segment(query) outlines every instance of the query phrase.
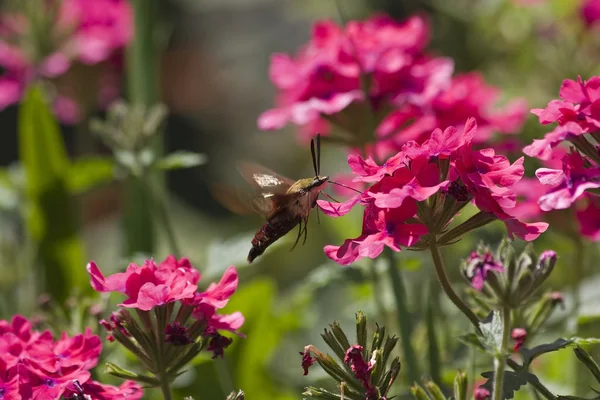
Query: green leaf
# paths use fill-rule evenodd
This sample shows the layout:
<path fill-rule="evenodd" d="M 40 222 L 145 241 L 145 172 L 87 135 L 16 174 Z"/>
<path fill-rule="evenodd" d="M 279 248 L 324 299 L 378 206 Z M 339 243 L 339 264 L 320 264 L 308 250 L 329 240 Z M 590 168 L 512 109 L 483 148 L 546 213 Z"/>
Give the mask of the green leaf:
<path fill-rule="evenodd" d="M 572 340 L 568 340 L 560 338 L 551 343 L 539 345 L 531 349 L 524 347 L 520 350 L 520 352 L 523 358 L 523 364 L 526 368 L 534 359 L 544 354 L 551 352 L 557 351 L 566 347 L 574 343 Z"/>
<path fill-rule="evenodd" d="M 180 169 L 189 168 L 201 165 L 207 163 L 207 157 L 203 154 L 196 153 L 187 151 L 178 151 L 167 155 L 162 158 L 156 162 L 155 167 L 161 170 L 173 170 Z"/>
<path fill-rule="evenodd" d="M 505 371 L 503 380 L 502 399 L 511 399 L 514 397 L 514 393 L 529 382 L 539 382 L 538 378 L 533 374 L 525 371 L 520 371 L 516 372 L 510 371 Z M 481 386 L 487 389 L 491 394 L 493 389 L 493 382 L 494 374 L 491 370 L 480 374 L 488 380 Z"/>
<path fill-rule="evenodd" d="M 492 354 L 500 351 L 502 343 L 503 324 L 500 314 L 497 310 L 493 310 L 481 323 L 480 321 L 481 335 L 480 340 L 485 349 Z"/>
<path fill-rule="evenodd" d="M 468 346 L 472 347 L 484 352 L 487 350 L 481 341 L 479 336 L 474 333 L 470 333 L 459 336 L 458 339 L 460 341 Z"/>
<path fill-rule="evenodd" d="M 68 170 L 67 181 L 68 189 L 71 194 L 79 194 L 84 193 L 97 187 L 112 181 L 114 177 L 115 167 L 114 163 L 111 158 L 99 157 L 86 157 L 74 161 Z"/>
<path fill-rule="evenodd" d="M 67 177 L 70 166 L 58 124 L 51 112 L 42 88 L 38 86 L 32 86 L 26 93 L 19 112 L 18 126 L 20 159 L 26 173 L 25 192 L 28 207 L 26 224 L 29 234 L 38 243 L 42 269 L 40 276 L 43 280 L 43 289 L 59 301 L 63 301 L 69 294 L 71 287 L 90 288 L 85 268 L 83 244 L 77 233 L 76 218 L 68 190 Z"/>
<path fill-rule="evenodd" d="M 589 345 L 600 344 L 600 339 L 598 338 L 588 338 L 572 337 L 570 340 L 574 345 L 583 346 Z"/>

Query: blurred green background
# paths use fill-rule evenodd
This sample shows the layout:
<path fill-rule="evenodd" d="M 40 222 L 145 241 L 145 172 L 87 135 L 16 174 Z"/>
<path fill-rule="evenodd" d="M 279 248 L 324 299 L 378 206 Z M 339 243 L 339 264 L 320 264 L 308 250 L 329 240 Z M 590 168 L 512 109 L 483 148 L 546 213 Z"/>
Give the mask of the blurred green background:
<path fill-rule="evenodd" d="M 578 17 L 578 0 L 519 1 L 515 0 L 385 0 L 376 1 L 284 0 L 159 0 L 149 33 L 163 44 L 151 65 L 137 66 L 155 70 L 156 94 L 136 94 L 160 100 L 170 109 L 165 130 L 157 145 L 165 154 L 182 149 L 207 155 L 207 164 L 164 174 L 169 209 L 180 250 L 203 273 L 203 285 L 218 280 L 228 265 L 237 265 L 241 285 L 226 310 L 241 310 L 247 319 L 242 329 L 248 338 L 235 340 L 223 360 L 211 361 L 208 356 L 195 360 L 193 367 L 176 381 L 177 399 L 189 394 L 198 399 L 223 399 L 232 389 L 244 389 L 248 399 L 300 399 L 304 387 L 326 377 L 316 367 L 304 378 L 298 353 L 308 344 L 324 347 L 319 334 L 333 320 L 352 330 L 356 310 L 364 310 L 372 323 L 386 324 L 390 332 L 399 334 L 393 296 L 382 265 L 375 263 L 375 288 L 370 259 L 344 268 L 328 260 L 321 250 L 325 244 L 337 244 L 360 232 L 361 216 L 357 210 L 342 219 L 311 218 L 308 242 L 290 252 L 295 234 L 278 242 L 249 267 L 245 260 L 252 236 L 262 223 L 259 217 L 234 216 L 215 201 L 209 190 L 212 184 L 237 180 L 236 160 L 253 160 L 296 180 L 313 174 L 309 148 L 296 140 L 293 127 L 277 132 L 258 132 L 256 116 L 273 105 L 275 92 L 268 79 L 269 55 L 274 52 L 294 53 L 308 38 L 314 19 L 329 18 L 340 22 L 340 5 L 348 19 L 364 18 L 380 10 L 401 19 L 416 12 L 427 14 L 432 28 L 431 52 L 454 58 L 457 72 L 481 70 L 488 83 L 502 89 L 502 101 L 523 96 L 534 109 L 557 97 L 562 79 L 599 75 L 600 30 L 587 29 Z M 45 251 L 31 232 L 31 197 L 19 166 L 24 154 L 17 139 L 18 106 L 0 112 L 2 130 L 0 196 L 0 259 L 1 319 L 19 313 L 30 316 L 40 313 L 40 292 L 50 281 L 53 297 L 70 300 L 68 311 L 56 318 L 69 320 L 74 331 L 81 328 L 83 308 L 91 302 L 75 302 L 71 296 L 90 295 L 84 268 L 87 260 L 95 260 L 103 271 L 117 271 L 147 255 L 162 259 L 171 252 L 162 226 L 150 230 L 144 222 L 139 225 L 140 248 L 127 248 L 124 221 L 136 206 L 131 207 L 130 184 L 93 178 L 96 171 L 78 176 L 93 183 L 71 193 L 77 208 L 67 207 L 68 199 L 49 206 L 58 230 L 45 232 L 57 259 L 73 257 L 84 262 L 69 270 L 41 272 L 37 253 Z M 409 310 L 414 320 L 413 339 L 424 378 L 428 378 L 426 310 L 433 303 L 444 383 L 450 384 L 456 370 L 470 365 L 478 372 L 490 369 L 490 360 L 474 357 L 455 338 L 468 329 L 468 324 L 441 295 L 427 253 L 403 251 L 397 260 L 405 281 Z M 600 336 L 600 301 L 597 246 L 560 233 L 565 228 L 552 226 L 535 244 L 536 250 L 555 249 L 561 258 L 548 286 L 565 292 L 566 304 L 546 333 L 548 342 L 559 336 Z M 49 164 L 110 153 L 98 138 L 90 133 L 88 120 L 74 126 L 61 126 L 58 132 L 47 122 L 48 139 L 30 158 L 45 152 Z M 547 387 L 562 393 L 589 394 L 590 377 L 577 373 L 577 360 L 566 350 L 545 357 L 534 367 Z M 481 240 L 495 245 L 502 237 L 504 227 L 493 224 L 467 237 L 444 253 L 450 276 L 462 287 L 458 264 Z M 339 148 L 323 148 L 322 172 L 331 175 L 347 172 L 346 156 Z M 517 139 L 525 144 L 549 131 L 530 116 Z M 112 344 L 105 344 L 104 358 L 116 363 L 131 361 Z M 410 383 L 404 370 L 395 393 L 404 398 Z M 124 82 L 124 96 L 135 96 L 135 83 Z M 73 224 L 75 236 L 65 241 L 63 226 Z M 67 154 L 64 158 L 54 146 L 64 140 Z M 532 176 L 536 163 L 527 160 L 527 175 Z M 50 172 L 39 175 L 40 182 L 52 178 Z M 98 379 L 111 381 L 100 369 Z M 159 394 L 148 391 L 147 398 L 159 398 Z M 521 399 L 532 395 L 522 389 Z M 117 299 L 103 299 L 114 305 Z"/>

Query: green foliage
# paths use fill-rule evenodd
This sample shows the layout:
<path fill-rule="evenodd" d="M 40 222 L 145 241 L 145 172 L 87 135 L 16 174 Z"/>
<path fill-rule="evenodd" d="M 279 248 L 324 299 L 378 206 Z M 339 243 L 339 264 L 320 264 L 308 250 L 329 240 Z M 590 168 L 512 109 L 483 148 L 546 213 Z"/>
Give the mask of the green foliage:
<path fill-rule="evenodd" d="M 539 382 L 538 378 L 532 373 L 525 371 L 505 371 L 504 374 L 502 392 L 502 399 L 510 399 L 514 398 L 515 392 L 528 383 L 535 383 Z M 488 380 L 481 386 L 487 389 L 491 393 L 492 391 L 494 375 L 492 371 L 491 371 L 481 373 L 481 375 Z"/>
<path fill-rule="evenodd" d="M 111 158 L 101 157 L 85 157 L 74 161 L 68 170 L 67 179 L 67 184 L 69 192 L 74 195 L 84 193 L 97 187 L 111 182 L 114 178 L 115 170 L 114 162 Z"/>
<path fill-rule="evenodd" d="M 178 151 L 169 154 L 158 160 L 155 165 L 156 168 L 162 170 L 173 170 L 193 167 L 201 165 L 206 163 L 207 159 L 205 155 L 197 153 L 186 151 Z"/>
<path fill-rule="evenodd" d="M 72 289 L 90 290 L 87 281 L 87 275 L 84 267 L 86 262 L 83 252 L 83 245 L 78 235 L 78 226 L 69 192 L 71 166 L 67 157 L 58 125 L 49 107 L 43 88 L 37 85 L 32 85 L 27 92 L 19 113 L 19 145 L 20 159 L 25 171 L 26 178 L 25 182 L 27 203 L 26 222 L 29 234 L 39 245 L 39 258 L 42 268 L 39 272 L 43 283 L 43 289 L 55 298 L 62 301 L 67 297 Z"/>

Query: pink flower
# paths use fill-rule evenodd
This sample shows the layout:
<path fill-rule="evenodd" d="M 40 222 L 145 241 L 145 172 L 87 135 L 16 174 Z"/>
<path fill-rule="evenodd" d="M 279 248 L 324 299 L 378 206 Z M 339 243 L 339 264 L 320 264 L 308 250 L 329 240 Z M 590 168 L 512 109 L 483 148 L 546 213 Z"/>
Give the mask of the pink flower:
<path fill-rule="evenodd" d="M 123 48 L 129 43 L 133 36 L 133 11 L 128 1 L 118 0 L 96 0 L 92 2 L 85 0 L 63 0 L 60 11 L 59 22 L 63 27 L 75 27 L 75 31 L 68 46 L 78 59 L 87 64 L 95 64 L 108 59 L 115 50 Z"/>
<path fill-rule="evenodd" d="M 387 16 L 376 16 L 365 21 L 351 21 L 343 28 L 330 21 L 320 21 L 315 24 L 309 43 L 293 58 L 285 54 L 274 54 L 271 58 L 270 79 L 279 91 L 278 107 L 262 114 L 258 120 L 259 128 L 264 130 L 279 129 L 290 122 L 300 125 L 309 125 L 321 119 L 321 115 L 335 116 L 354 103 L 359 103 L 362 108 L 366 100 L 376 107 L 386 102 L 420 104 L 428 103 L 449 80 L 453 67 L 451 60 L 424 56 L 423 51 L 429 35 L 427 25 L 421 17 L 412 17 L 400 24 Z M 362 73 L 371 75 L 371 83 L 368 89 L 369 98 L 365 100 L 360 79 Z"/>
<path fill-rule="evenodd" d="M 129 296 L 120 306 L 148 311 L 154 307 L 184 299 L 193 298 L 197 288 L 197 283 L 200 277 L 199 273 L 194 270 L 187 259 L 183 259 L 178 262 L 169 256 L 164 262 L 157 266 L 153 260 L 148 260 L 141 266 L 131 263 L 125 273 L 118 273 L 105 278 L 93 261 L 89 263 L 87 268 L 91 278 L 91 284 L 94 289 L 101 292 L 109 292 L 116 291 Z"/>
<path fill-rule="evenodd" d="M 545 161 L 550 159 L 553 156 L 555 147 L 565 140 L 585 134 L 586 132 L 580 125 L 572 121 L 568 121 L 563 125 L 559 125 L 551 132 L 545 135 L 543 139 L 534 139 L 533 143 L 523 148 L 523 153 L 531 157 L 534 157 Z"/>
<path fill-rule="evenodd" d="M 2 29 L 0 31 L 0 65 L 6 70 L 0 80 L 0 110 L 19 101 L 29 83 L 39 77 L 52 79 L 62 76 L 69 70 L 73 61 L 77 60 L 87 64 L 95 64 L 109 60 L 116 52 L 126 47 L 132 37 L 133 23 L 132 8 L 127 0 L 99 0 L 92 2 L 84 0 L 61 0 L 57 15 L 49 8 L 41 13 L 50 21 L 29 21 L 24 13 L 5 14 L 1 16 Z M 56 115 L 65 123 L 76 123 L 81 118 L 80 107 L 76 101 L 59 90 L 53 102 Z M 36 32 L 48 38 L 48 48 L 30 47 L 32 24 L 48 27 L 48 32 Z M 27 44 L 26 49 L 14 44 Z"/>
<path fill-rule="evenodd" d="M 348 265 L 364 257 L 375 258 L 380 255 L 386 245 L 393 250 L 399 252 L 401 246 L 409 247 L 418 241 L 420 237 L 429 231 L 424 225 L 416 223 L 406 223 L 409 219 L 415 215 L 417 211 L 416 203 L 409 199 L 399 207 L 391 209 L 381 209 L 371 204 L 367 205 L 364 213 L 362 234 L 354 239 L 347 239 L 342 246 L 326 246 L 324 250 L 327 256 L 341 265 Z"/>
<path fill-rule="evenodd" d="M 411 140 L 421 142 L 424 136 L 436 128 L 455 127 L 459 131 L 471 129 L 463 126 L 464 122 L 473 117 L 478 124 L 477 135 L 471 139 L 475 142 L 483 142 L 489 139 L 494 132 L 511 134 L 517 132 L 524 122 L 526 114 L 526 108 L 523 100 L 515 100 L 507 105 L 502 109 L 497 109 L 493 107 L 499 95 L 499 90 L 486 85 L 482 77 L 476 73 L 468 73 L 453 78 L 449 87 L 438 94 L 427 106 L 419 110 L 405 107 L 388 115 L 378 128 L 379 135 L 390 136 L 395 132 L 394 140 L 401 145 Z"/>
<path fill-rule="evenodd" d="M 440 172 L 438 166 L 434 163 L 428 163 L 426 158 L 422 156 L 412 160 L 409 168 L 397 170 L 393 176 L 383 178 L 369 189 L 366 194 L 374 199 L 374 204 L 380 208 L 396 208 L 401 206 L 406 199 L 411 198 L 417 201 L 424 201 L 439 191 L 441 187 L 446 185 L 448 181 L 440 182 Z"/>
<path fill-rule="evenodd" d="M 554 209 L 564 209 L 570 207 L 573 202 L 578 198 L 583 195 L 586 190 L 600 188 L 600 167 L 586 167 L 586 161 L 578 152 L 574 152 L 563 158 L 563 166 L 561 170 L 557 169 L 541 168 L 536 171 L 536 175 L 541 183 L 553 187 L 550 191 L 539 199 L 539 203 L 542 210 L 547 211 Z"/>
<path fill-rule="evenodd" d="M 600 1 L 596 0 L 584 0 L 580 8 L 580 14 L 583 20 L 588 27 L 596 24 L 600 19 Z"/>
<path fill-rule="evenodd" d="M 238 275 L 234 266 L 230 266 L 226 271 L 218 284 L 212 283 L 209 286 L 204 292 L 198 294 L 195 298 L 195 300 L 201 300 L 210 304 L 219 309 L 226 306 L 230 298 L 236 291 L 238 284 Z"/>
<path fill-rule="evenodd" d="M 600 129 L 600 77 L 592 77 L 589 81 L 584 81 L 579 76 L 577 81 L 569 80 L 564 80 L 560 90 L 560 96 L 562 100 L 554 100 L 550 101 L 545 109 L 532 109 L 531 112 L 539 117 L 540 123 L 545 124 L 557 122 L 561 125 L 565 125 L 569 121 L 577 123 L 586 132 Z"/>
<path fill-rule="evenodd" d="M 47 371 L 34 360 L 28 359 L 18 366 L 18 372 L 20 379 L 20 390 L 23 398 L 40 399 L 59 399 L 68 389 L 72 390 L 74 379 L 84 384 L 91 376 L 90 372 L 76 365 L 65 368 L 61 368 L 60 371 Z"/>
<path fill-rule="evenodd" d="M 95 400 L 138 400 L 142 398 L 143 394 L 143 390 L 140 385 L 132 381 L 125 381 L 118 387 L 102 384 L 96 381 L 89 380 L 83 384 L 75 385 L 72 389 L 68 389 L 66 392 L 70 394 L 64 397 L 68 398 L 76 394 L 84 398 L 87 396 Z"/>
<path fill-rule="evenodd" d="M 58 341 L 37 341 L 33 343 L 28 347 L 27 351 L 30 357 L 36 360 L 37 364 L 46 371 L 55 372 L 59 372 L 68 367 L 77 366 L 81 368 L 88 369 L 95 367 L 101 352 L 102 346 L 100 338 L 96 335 L 92 334 L 88 327 L 84 334 L 80 334 L 71 338 L 64 332 Z"/>
<path fill-rule="evenodd" d="M 19 388 L 18 369 L 16 365 L 9 368 L 5 360 L 0 359 L 0 392 L 3 400 L 21 400 Z"/>

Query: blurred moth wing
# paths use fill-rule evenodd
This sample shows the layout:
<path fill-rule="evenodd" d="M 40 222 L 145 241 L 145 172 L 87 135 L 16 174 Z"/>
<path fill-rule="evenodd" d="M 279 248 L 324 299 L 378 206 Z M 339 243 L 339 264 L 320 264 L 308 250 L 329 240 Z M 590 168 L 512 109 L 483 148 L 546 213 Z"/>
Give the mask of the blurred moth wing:
<path fill-rule="evenodd" d="M 244 190 L 221 184 L 214 185 L 212 189 L 213 196 L 224 206 L 234 213 L 245 215 L 252 214 L 258 214 L 269 220 L 278 212 L 288 196 L 287 192 L 294 183 L 291 179 L 282 176 L 256 163 L 244 162 L 240 162 L 237 167 L 242 176 L 251 185 L 251 190 Z"/>

